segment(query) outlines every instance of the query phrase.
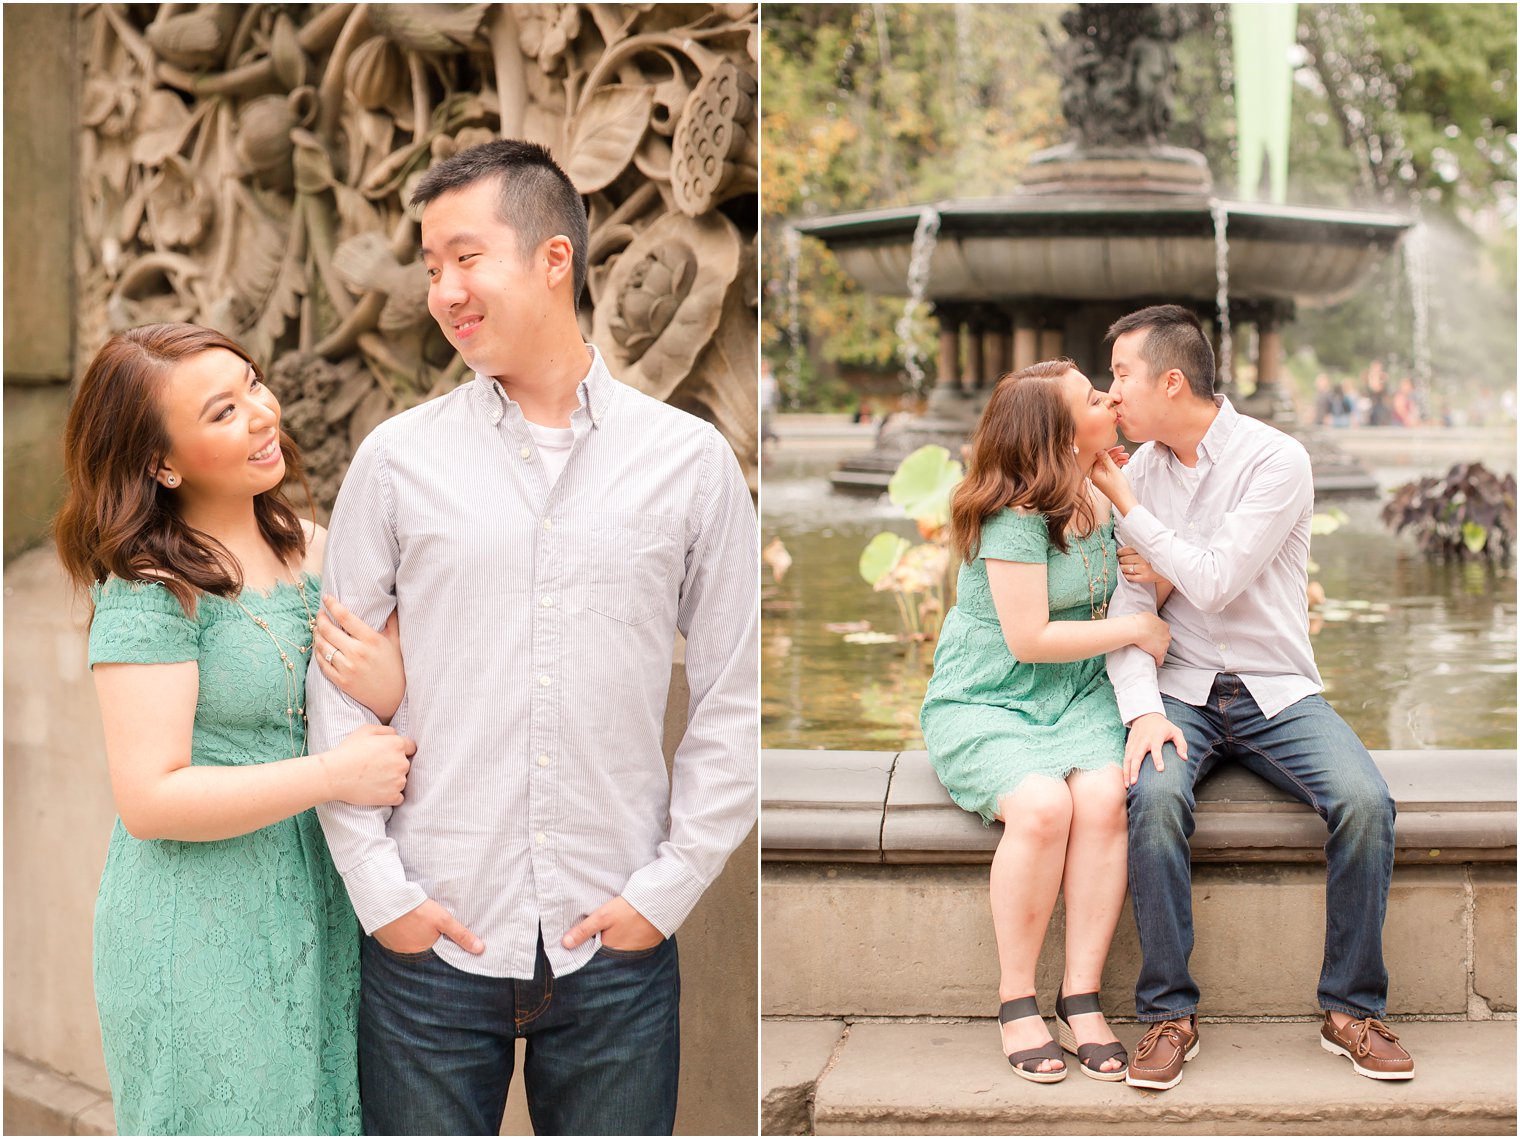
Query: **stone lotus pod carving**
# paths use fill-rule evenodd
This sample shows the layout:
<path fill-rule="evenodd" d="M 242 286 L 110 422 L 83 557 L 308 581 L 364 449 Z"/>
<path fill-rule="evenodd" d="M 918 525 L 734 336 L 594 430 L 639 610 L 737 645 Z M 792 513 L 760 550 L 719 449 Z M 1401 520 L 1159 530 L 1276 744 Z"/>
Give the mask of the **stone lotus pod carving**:
<path fill-rule="evenodd" d="M 719 213 L 693 218 L 667 213 L 636 238 L 610 267 L 594 317 L 592 338 L 605 351 L 612 374 L 658 398 L 665 399 L 687 375 L 720 323 L 725 298 L 737 274 L 743 247 L 737 228 Z"/>
<path fill-rule="evenodd" d="M 756 140 L 750 128 L 755 119 L 757 85 L 755 79 L 725 58 L 701 80 L 686 104 L 672 140 L 674 157 L 670 174 L 672 195 L 679 210 L 694 217 L 737 195 L 754 192 L 758 185 Z"/>

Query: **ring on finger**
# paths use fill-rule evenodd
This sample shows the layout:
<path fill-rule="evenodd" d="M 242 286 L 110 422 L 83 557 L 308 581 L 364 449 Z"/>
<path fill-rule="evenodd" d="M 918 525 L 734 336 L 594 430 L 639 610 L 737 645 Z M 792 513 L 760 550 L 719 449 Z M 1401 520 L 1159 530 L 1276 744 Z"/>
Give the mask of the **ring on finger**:
<path fill-rule="evenodd" d="M 330 665 L 333 663 L 334 658 L 338 651 L 337 647 L 331 647 L 324 656 L 324 662 Z"/>

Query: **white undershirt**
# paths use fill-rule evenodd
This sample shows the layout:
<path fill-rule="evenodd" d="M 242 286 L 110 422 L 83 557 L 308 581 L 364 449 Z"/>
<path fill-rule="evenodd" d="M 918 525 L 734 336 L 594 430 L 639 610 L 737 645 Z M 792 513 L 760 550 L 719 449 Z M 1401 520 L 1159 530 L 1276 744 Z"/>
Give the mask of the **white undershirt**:
<path fill-rule="evenodd" d="M 525 420 L 530 434 L 536 446 L 547 473 L 550 487 L 554 485 L 564 468 L 575 438 L 575 427 L 556 428 L 544 426 Z"/>

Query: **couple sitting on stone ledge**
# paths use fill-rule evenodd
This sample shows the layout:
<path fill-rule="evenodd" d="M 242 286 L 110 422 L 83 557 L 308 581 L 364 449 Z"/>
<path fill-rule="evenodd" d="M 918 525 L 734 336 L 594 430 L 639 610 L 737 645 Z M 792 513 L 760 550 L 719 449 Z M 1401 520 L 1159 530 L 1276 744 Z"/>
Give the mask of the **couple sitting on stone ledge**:
<path fill-rule="evenodd" d="M 1388 986 L 1381 938 L 1394 857 L 1394 803 L 1365 746 L 1324 700 L 1308 636 L 1306 579 L 1313 492 L 1309 455 L 1294 438 L 1240 414 L 1214 391 L 1214 353 L 1196 317 L 1177 305 L 1132 312 L 1109 328 L 1113 385 L 1103 394 L 1067 359 L 1036 363 L 1000 379 L 975 432 L 969 472 L 952 499 L 951 538 L 961 559 L 957 604 L 945 621 L 921 718 L 930 760 L 956 804 L 1006 826 L 990 867 L 991 905 L 998 948 L 1003 1049 L 1016 1075 L 1049 1084 L 1068 1075 L 1062 1052 L 1073 1052 L 1085 1076 L 1150 1089 L 1172 1089 L 1199 1050 L 1198 988 L 1187 970 L 1193 939 L 1190 851 L 1196 784 L 1219 760 L 1231 758 L 1310 805 L 1328 824 L 1327 935 L 1319 992 L 1322 1046 L 1371 1079 L 1409 1079 L 1414 1061 L 1383 1020 Z M 1104 1022 L 1096 990 L 1126 894 L 1126 862 L 1143 957 L 1136 990 L 1137 1016 L 1148 1028 L 1131 1059 Z M 1065 891 L 1065 964 L 1055 1005 L 1060 1041 L 1051 1040 L 1034 997 L 1037 959 L 1058 891 Z M 1130 463 L 1116 444 L 1119 424 L 1141 446 Z"/>

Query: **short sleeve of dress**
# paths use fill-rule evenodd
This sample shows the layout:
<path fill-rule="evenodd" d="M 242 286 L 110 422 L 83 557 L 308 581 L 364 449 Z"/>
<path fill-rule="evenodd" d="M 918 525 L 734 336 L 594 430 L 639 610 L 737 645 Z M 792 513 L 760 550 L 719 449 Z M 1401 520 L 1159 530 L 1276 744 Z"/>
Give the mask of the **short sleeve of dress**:
<path fill-rule="evenodd" d="M 131 583 L 112 577 L 103 585 L 92 588 L 95 610 L 89 637 L 89 663 L 91 667 L 98 663 L 175 663 L 198 659 L 199 653 L 199 627 L 196 620 L 187 616 L 177 600 L 164 586 L 154 583 Z"/>
<path fill-rule="evenodd" d="M 1010 509 L 1005 509 L 984 521 L 978 557 L 1025 563 L 1045 564 L 1047 560 L 1048 532 L 1044 516 L 1038 513 L 1023 513 Z"/>

